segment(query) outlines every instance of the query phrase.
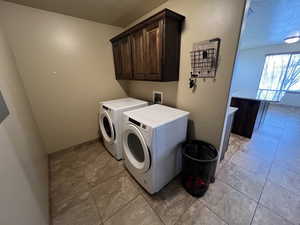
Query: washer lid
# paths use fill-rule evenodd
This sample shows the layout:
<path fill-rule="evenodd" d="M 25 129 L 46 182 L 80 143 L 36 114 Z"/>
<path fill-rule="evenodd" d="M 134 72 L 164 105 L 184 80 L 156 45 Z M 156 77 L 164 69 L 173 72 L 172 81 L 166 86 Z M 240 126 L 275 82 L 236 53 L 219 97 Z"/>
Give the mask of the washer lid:
<path fill-rule="evenodd" d="M 106 142 L 111 143 L 115 140 L 115 132 L 113 124 L 111 119 L 107 111 L 102 111 L 99 117 L 99 123 L 101 132 Z"/>
<path fill-rule="evenodd" d="M 153 105 L 125 112 L 123 113 L 127 116 L 139 122 L 147 125 L 151 127 L 157 127 L 170 122 L 178 119 L 185 116 L 188 116 L 189 112 L 188 112 L 174 108 L 165 106 L 163 105 L 162 105 L 157 104 Z"/>
<path fill-rule="evenodd" d="M 132 166 L 137 172 L 144 173 L 149 170 L 151 163 L 151 159 L 149 151 L 146 143 L 142 134 L 136 126 L 131 124 L 128 124 L 123 134 L 123 144 L 124 152 L 125 156 L 129 162 Z"/>
<path fill-rule="evenodd" d="M 106 101 L 102 102 L 102 105 L 107 107 L 113 110 L 120 110 L 132 107 L 135 107 L 144 105 L 148 105 L 149 104 L 145 101 L 139 100 L 140 99 L 130 98 L 123 98 L 114 100 L 108 101 Z"/>

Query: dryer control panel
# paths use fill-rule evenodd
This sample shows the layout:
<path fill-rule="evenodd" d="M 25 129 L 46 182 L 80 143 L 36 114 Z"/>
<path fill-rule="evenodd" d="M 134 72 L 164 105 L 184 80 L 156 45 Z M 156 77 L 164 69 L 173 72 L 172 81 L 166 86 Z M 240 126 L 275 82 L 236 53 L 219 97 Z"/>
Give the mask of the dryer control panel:
<path fill-rule="evenodd" d="M 103 105 L 102 108 L 108 111 L 111 111 L 111 109 Z"/>
<path fill-rule="evenodd" d="M 130 122 L 140 127 L 141 125 L 141 123 L 131 118 L 129 118 L 129 122 Z"/>
<path fill-rule="evenodd" d="M 148 132 L 149 132 L 149 127 L 147 125 L 143 124 L 140 122 L 129 117 L 128 120 L 131 124 L 132 123 L 137 126 Z"/>

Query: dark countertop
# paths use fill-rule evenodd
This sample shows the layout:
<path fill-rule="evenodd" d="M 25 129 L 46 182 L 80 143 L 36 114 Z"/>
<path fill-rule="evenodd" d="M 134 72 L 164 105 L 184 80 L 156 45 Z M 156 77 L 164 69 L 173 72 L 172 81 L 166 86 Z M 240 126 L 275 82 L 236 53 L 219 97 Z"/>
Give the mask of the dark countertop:
<path fill-rule="evenodd" d="M 235 107 L 231 107 L 231 105 L 228 109 L 227 114 L 228 116 L 234 113 L 239 109 Z"/>

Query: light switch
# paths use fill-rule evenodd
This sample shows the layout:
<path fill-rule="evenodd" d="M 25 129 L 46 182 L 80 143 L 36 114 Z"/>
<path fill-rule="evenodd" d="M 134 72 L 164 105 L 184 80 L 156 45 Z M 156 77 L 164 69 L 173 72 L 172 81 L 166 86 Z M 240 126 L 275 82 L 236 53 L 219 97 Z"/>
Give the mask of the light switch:
<path fill-rule="evenodd" d="M 0 125 L 4 119 L 9 115 L 9 111 L 2 95 L 0 91 Z"/>

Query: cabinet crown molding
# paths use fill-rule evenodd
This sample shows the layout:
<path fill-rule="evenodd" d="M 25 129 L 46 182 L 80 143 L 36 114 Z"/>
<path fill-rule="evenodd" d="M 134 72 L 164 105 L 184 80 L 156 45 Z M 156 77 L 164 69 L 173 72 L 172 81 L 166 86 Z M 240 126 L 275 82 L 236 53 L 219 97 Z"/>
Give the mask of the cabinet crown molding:
<path fill-rule="evenodd" d="M 167 17 L 177 21 L 181 22 L 185 20 L 185 16 L 179 14 L 169 9 L 166 8 L 162 10 L 148 18 L 142 21 L 130 28 L 119 34 L 111 39 L 110 38 L 110 42 L 115 42 L 115 41 L 136 31 L 147 25 L 152 23 L 156 21 Z"/>

